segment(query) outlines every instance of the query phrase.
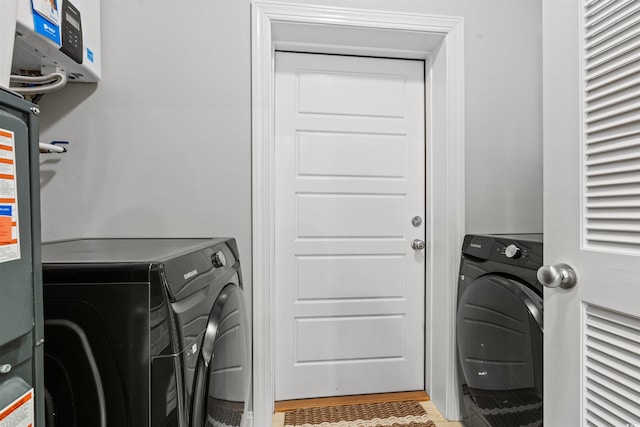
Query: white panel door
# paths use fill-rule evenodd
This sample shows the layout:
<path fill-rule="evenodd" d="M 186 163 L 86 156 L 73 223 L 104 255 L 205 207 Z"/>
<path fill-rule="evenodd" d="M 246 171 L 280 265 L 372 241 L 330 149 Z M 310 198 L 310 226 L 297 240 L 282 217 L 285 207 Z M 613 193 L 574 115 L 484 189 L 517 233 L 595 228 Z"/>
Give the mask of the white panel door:
<path fill-rule="evenodd" d="M 593 426 L 640 426 L 640 162 L 640 35 L 640 2 L 624 0 L 556 0 L 543 2 L 544 224 L 545 264 L 567 263 L 577 272 L 577 285 L 572 288 L 546 288 L 544 295 L 544 425 L 548 427 Z"/>
<path fill-rule="evenodd" d="M 419 61 L 278 52 L 276 56 L 275 157 L 275 312 L 276 400 L 424 389 L 424 252 L 411 247 L 413 239 L 424 240 L 425 185 L 424 84 L 424 61 Z M 412 217 L 420 217 L 424 222 L 413 226 Z"/>

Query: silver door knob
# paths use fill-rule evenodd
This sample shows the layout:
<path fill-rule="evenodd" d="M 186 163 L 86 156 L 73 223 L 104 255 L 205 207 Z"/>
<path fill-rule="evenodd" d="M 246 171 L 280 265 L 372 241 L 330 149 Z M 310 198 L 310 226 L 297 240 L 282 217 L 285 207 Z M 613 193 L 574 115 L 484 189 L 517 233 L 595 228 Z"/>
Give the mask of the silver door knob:
<path fill-rule="evenodd" d="M 425 242 L 419 239 L 414 239 L 411 244 L 411 246 L 415 251 L 424 250 L 425 248 Z"/>
<path fill-rule="evenodd" d="M 577 284 L 577 277 L 574 269 L 568 265 L 563 263 L 559 263 L 551 266 L 542 266 L 537 271 L 537 280 L 543 285 L 550 288 L 561 287 L 566 289 L 571 288 Z"/>

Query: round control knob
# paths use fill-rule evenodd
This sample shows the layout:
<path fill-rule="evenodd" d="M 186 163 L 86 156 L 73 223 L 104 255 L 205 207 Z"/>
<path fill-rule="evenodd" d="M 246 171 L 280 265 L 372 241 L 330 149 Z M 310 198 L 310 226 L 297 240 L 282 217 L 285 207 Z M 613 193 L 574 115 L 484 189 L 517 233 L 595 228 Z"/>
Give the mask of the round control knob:
<path fill-rule="evenodd" d="M 226 265 L 226 259 L 222 251 L 221 251 L 214 253 L 211 258 L 212 263 L 214 267 L 214 268 L 218 268 L 223 267 Z"/>
<path fill-rule="evenodd" d="M 511 244 L 505 248 L 505 252 L 504 252 L 506 257 L 514 259 L 519 258 L 521 254 L 521 249 L 516 246 L 517 245 Z"/>

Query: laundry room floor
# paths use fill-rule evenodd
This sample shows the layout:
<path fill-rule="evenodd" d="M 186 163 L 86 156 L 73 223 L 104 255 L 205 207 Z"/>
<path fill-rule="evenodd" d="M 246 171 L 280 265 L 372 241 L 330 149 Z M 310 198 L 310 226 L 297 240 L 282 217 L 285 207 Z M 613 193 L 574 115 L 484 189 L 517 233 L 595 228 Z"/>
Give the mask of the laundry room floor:
<path fill-rule="evenodd" d="M 430 401 L 419 401 L 420 405 L 425 409 L 430 418 L 436 425 L 436 427 L 464 427 L 464 424 L 458 421 L 450 421 L 443 417 L 435 405 Z M 280 411 L 278 407 L 276 407 L 276 411 L 273 416 L 272 423 L 272 427 L 285 427 L 285 410 Z M 349 401 L 340 404 L 349 404 Z"/>

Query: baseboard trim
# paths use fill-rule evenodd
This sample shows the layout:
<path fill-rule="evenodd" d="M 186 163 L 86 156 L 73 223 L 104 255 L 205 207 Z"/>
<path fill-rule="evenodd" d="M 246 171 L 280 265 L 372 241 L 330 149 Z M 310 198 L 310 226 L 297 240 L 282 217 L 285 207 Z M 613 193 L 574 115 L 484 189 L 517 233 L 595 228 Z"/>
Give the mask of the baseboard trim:
<path fill-rule="evenodd" d="M 419 401 L 430 401 L 430 396 L 424 391 L 411 391 L 409 392 L 401 392 L 377 394 L 343 396 L 320 398 L 279 401 L 275 402 L 275 408 L 274 412 L 284 412 L 296 409 L 314 407 L 321 407 L 351 404 L 379 403 L 384 402 L 397 402 L 414 400 Z"/>

